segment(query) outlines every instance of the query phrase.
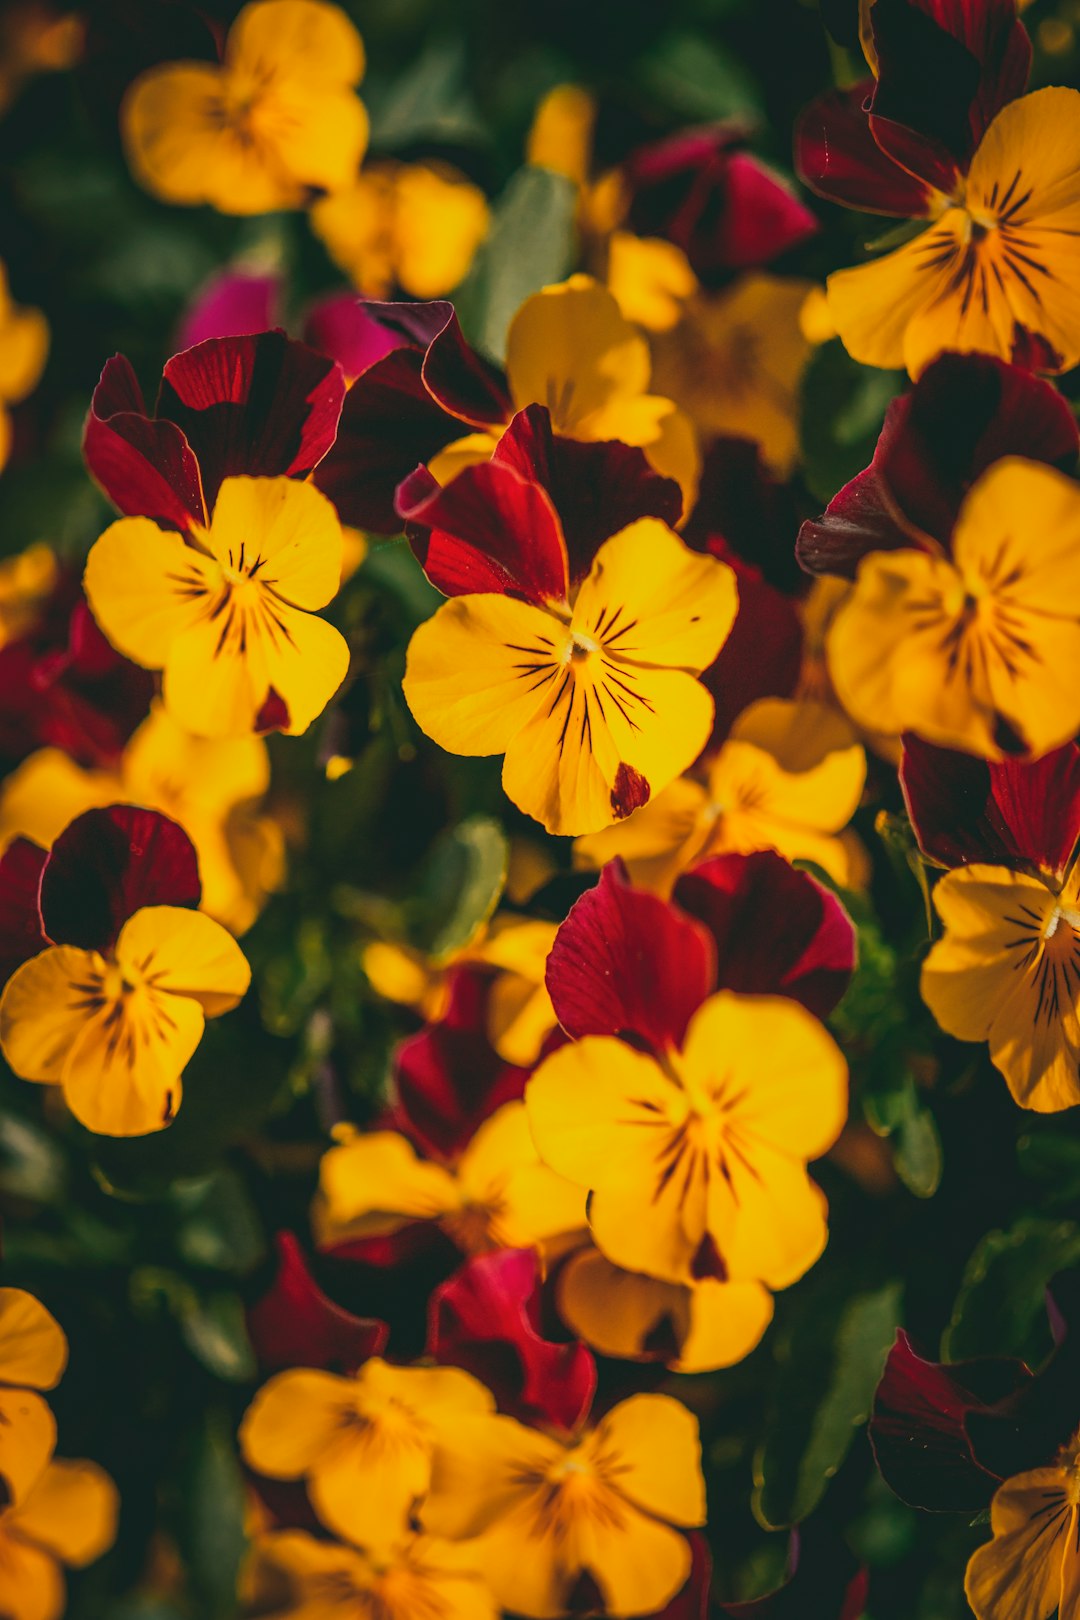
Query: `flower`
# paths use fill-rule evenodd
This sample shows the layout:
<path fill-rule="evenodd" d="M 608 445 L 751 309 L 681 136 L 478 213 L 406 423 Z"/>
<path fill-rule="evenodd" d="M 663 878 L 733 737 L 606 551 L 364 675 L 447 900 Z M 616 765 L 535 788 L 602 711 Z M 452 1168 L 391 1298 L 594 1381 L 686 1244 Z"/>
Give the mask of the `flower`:
<path fill-rule="evenodd" d="M 434 1452 L 443 1432 L 466 1424 L 469 1416 L 493 1410 L 492 1396 L 474 1377 L 454 1367 L 398 1367 L 373 1357 L 348 1378 L 317 1370 L 301 1369 L 278 1373 L 260 1390 L 246 1412 L 240 1427 L 240 1446 L 245 1459 L 255 1471 L 275 1479 L 305 1478 L 313 1507 L 330 1530 L 369 1548 L 391 1548 L 405 1537 L 415 1505 L 429 1489 Z"/>
<path fill-rule="evenodd" d="M 443 164 L 378 162 L 365 167 L 349 186 L 316 202 L 310 211 L 311 225 L 333 259 L 363 294 L 374 299 L 391 295 L 395 288 L 416 299 L 434 299 L 451 292 L 464 278 L 476 250 L 487 233 L 490 212 L 484 194 L 455 169 Z"/>
<path fill-rule="evenodd" d="M 744 711 L 706 770 L 705 782 L 690 776 L 678 780 L 621 824 L 575 842 L 575 860 L 596 867 L 620 855 L 634 881 L 667 893 L 680 873 L 711 854 L 773 848 L 790 860 L 812 860 L 842 886 L 851 887 L 860 870 L 859 849 L 840 835 L 860 801 L 865 780 L 865 757 L 841 715 L 817 703 L 764 699 Z"/>
<path fill-rule="evenodd" d="M 354 91 L 364 72 L 362 39 L 343 10 L 320 0 L 257 0 L 243 8 L 230 28 L 220 66 L 197 62 L 168 63 L 144 72 L 129 89 L 121 110 L 121 126 L 129 164 L 140 183 L 164 201 L 190 205 L 206 203 L 227 214 L 255 214 L 303 206 L 312 191 L 336 191 L 350 184 L 367 144 L 368 118 Z"/>
<path fill-rule="evenodd" d="M 280 1232 L 275 1243 L 277 1267 L 271 1286 L 246 1310 L 247 1329 L 261 1366 L 273 1370 L 302 1366 L 349 1372 L 385 1349 L 388 1333 L 387 1324 L 372 1318 L 357 1317 L 326 1296 L 313 1277 L 300 1244 L 292 1233 Z"/>
<path fill-rule="evenodd" d="M 694 555 L 662 522 L 641 518 L 601 545 L 575 592 L 568 545 L 545 490 L 498 463 L 466 470 L 442 494 L 461 516 L 451 560 L 456 567 L 436 573 L 434 544 L 428 550 L 427 571 L 439 583 L 452 584 L 454 595 L 411 638 L 404 683 L 405 698 L 422 729 L 450 753 L 504 754 L 503 784 L 509 798 L 553 833 L 587 834 L 629 814 L 689 766 L 707 740 L 712 720 L 712 699 L 694 677 L 716 657 L 736 614 L 736 590 L 732 570 L 710 558 Z M 475 513 L 478 497 L 488 507 L 481 520 Z"/>
<path fill-rule="evenodd" d="M 5 1435 L 0 1453 L 0 1474 L 9 1504 L 22 1505 L 51 1460 L 56 1438 L 56 1425 L 52 1413 L 38 1391 L 56 1388 L 67 1363 L 67 1343 L 64 1333 L 49 1311 L 32 1295 L 18 1288 L 0 1288 L 0 1417 Z"/>
<path fill-rule="evenodd" d="M 44 749 L 30 756 L 0 788 L 0 845 L 20 835 L 46 848 L 84 810 L 124 802 L 160 811 L 180 824 L 195 845 L 203 887 L 203 910 L 238 935 L 253 923 L 268 893 L 280 882 L 284 857 L 280 829 L 275 821 L 257 814 L 257 805 L 269 786 L 269 758 L 264 741 L 256 737 L 210 740 L 193 737 L 181 729 L 161 705 L 157 705 L 131 738 L 115 771 L 85 770 L 57 749 Z"/>
<path fill-rule="evenodd" d="M 697 1422 L 680 1403 L 667 1396 L 643 1394 L 621 1402 L 592 1426 L 571 1437 L 558 1437 L 525 1427 L 510 1417 L 483 1411 L 460 1417 L 439 1439 L 429 1494 L 419 1510 L 425 1531 L 454 1540 L 467 1539 L 499 1605 L 534 1620 L 553 1620 L 578 1606 L 620 1615 L 644 1615 L 662 1607 L 686 1581 L 691 1569 L 690 1546 L 678 1530 L 703 1524 L 706 1515 Z"/>
<path fill-rule="evenodd" d="M 91 610 L 110 641 L 142 667 L 163 670 L 163 702 L 183 729 L 204 737 L 235 737 L 272 724 L 294 735 L 303 733 L 324 708 L 347 674 L 350 649 L 341 634 L 315 614 L 336 595 L 341 577 L 343 544 L 340 524 L 329 502 L 315 488 L 289 479 L 235 477 L 223 481 L 207 529 L 190 527 L 190 542 L 144 518 L 125 518 L 110 526 L 91 549 L 84 578 Z"/>
<path fill-rule="evenodd" d="M 335 1248 L 356 1239 L 383 1238 L 417 1223 L 434 1222 L 465 1253 L 482 1253 L 495 1247 L 526 1247 L 584 1226 L 583 1194 L 541 1164 L 530 1134 L 523 1102 L 507 1102 L 485 1121 L 453 1165 L 420 1159 L 406 1137 L 390 1130 L 347 1134 L 339 1127 L 338 1144 L 328 1150 L 321 1162 L 315 1227 L 320 1248 Z"/>
<path fill-rule="evenodd" d="M 424 1536 L 404 1536 L 396 1547 L 372 1553 L 334 1542 L 318 1540 L 301 1530 L 281 1530 L 260 1536 L 254 1543 L 241 1578 L 241 1591 L 260 1615 L 295 1620 L 317 1613 L 326 1620 L 356 1620 L 357 1615 L 378 1615 L 380 1620 L 419 1620 L 419 1616 L 439 1616 L 439 1620 L 499 1620 L 497 1610 L 472 1549 Z"/>
<path fill-rule="evenodd" d="M 0 469 L 7 462 L 11 446 L 11 423 L 6 407 L 21 401 L 34 389 L 44 368 L 49 346 L 49 329 L 44 314 L 39 309 L 20 307 L 11 299 L 4 265 L 0 261 Z"/>
<path fill-rule="evenodd" d="M 1071 480 L 1042 464 L 1009 457 L 994 463 L 974 484 L 961 505 L 948 553 L 910 548 L 868 554 L 860 564 L 854 589 L 835 615 L 827 639 L 828 666 L 838 697 L 856 723 L 870 730 L 893 733 L 909 730 L 926 740 L 996 759 L 1008 754 L 1047 752 L 1080 730 L 1080 621 L 1069 607 L 1080 562 L 1080 492 Z"/>
<path fill-rule="evenodd" d="M 220 1015 L 241 1001 L 251 979 L 248 964 L 228 932 L 195 909 L 200 893 L 195 851 L 183 829 L 155 812 L 117 806 L 80 815 L 46 853 L 25 840 L 15 840 L 0 861 L 2 915 L 21 918 L 22 937 L 2 941 L 12 972 L 0 997 L 0 1046 L 10 1067 L 24 1079 L 61 1086 L 70 1111 L 90 1130 L 109 1136 L 142 1135 L 168 1126 L 181 1104 L 181 1073 L 200 1042 L 206 1018 Z"/>
<path fill-rule="evenodd" d="M 81 1569 L 101 1556 L 115 1540 L 119 1504 L 115 1485 L 104 1471 L 92 1463 L 53 1460 L 25 1500 L 0 1511 L 0 1603 L 10 1620 L 59 1620 L 66 1611 L 66 1594 L 61 1565 Z"/>
<path fill-rule="evenodd" d="M 995 1493 L 991 1506 L 992 1540 L 979 1548 L 968 1562 L 963 1588 L 977 1620 L 1010 1620 L 1021 1615 L 1030 1620 L 1046 1620 L 1055 1612 L 1069 1616 L 1080 1593 L 1080 1557 L 1077 1552 L 1077 1524 L 1080 1511 L 1080 1436 L 1062 1448 L 1053 1466 L 1032 1470 L 1007 1480 Z"/>

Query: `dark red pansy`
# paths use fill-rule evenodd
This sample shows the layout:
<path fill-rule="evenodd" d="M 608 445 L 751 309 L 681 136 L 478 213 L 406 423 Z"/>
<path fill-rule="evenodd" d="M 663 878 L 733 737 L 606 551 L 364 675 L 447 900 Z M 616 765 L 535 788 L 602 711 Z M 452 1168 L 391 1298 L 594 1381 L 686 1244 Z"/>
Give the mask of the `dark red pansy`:
<path fill-rule="evenodd" d="M 443 1161 L 459 1157 L 481 1124 L 506 1102 L 522 1098 L 528 1072 L 505 1062 L 495 1051 L 487 1036 L 488 1004 L 494 978 L 490 970 L 469 965 L 454 968 L 449 979 L 449 1004 L 444 1017 L 401 1044 L 394 1060 L 395 1103 L 385 1123 L 405 1133 L 419 1150 Z"/>
<path fill-rule="evenodd" d="M 875 142 L 866 108 L 875 85 L 872 78 L 849 88 L 831 90 L 811 101 L 800 114 L 795 124 L 794 149 L 796 171 L 805 185 L 829 201 L 865 212 L 905 218 L 917 218 L 929 213 L 932 203 L 932 186 L 893 161 Z"/>
<path fill-rule="evenodd" d="M 745 708 L 762 697 L 791 697 L 799 681 L 803 656 L 803 626 L 797 600 L 772 586 L 757 568 L 747 563 L 721 537 L 714 537 L 704 549 L 729 564 L 737 577 L 738 609 L 733 627 L 715 662 L 703 672 L 701 679 L 714 698 L 714 723 L 706 753 L 724 741 L 733 723 Z"/>
<path fill-rule="evenodd" d="M 90 473 L 124 515 L 148 517 L 181 531 L 207 522 L 223 478 L 234 475 L 307 477 L 334 442 L 345 392 L 344 377 L 334 361 L 276 331 L 244 336 L 210 339 L 171 358 L 164 369 L 155 415 L 149 417 L 131 366 L 119 355 L 108 361 L 94 394 L 84 433 L 84 454 Z"/>
<path fill-rule="evenodd" d="M 106 950 L 114 943 L 124 923 L 142 907 L 166 905 L 196 908 L 202 895 L 195 849 L 183 827 L 158 812 L 120 804 L 91 810 L 75 818 L 54 843 L 42 870 L 40 886 L 40 912 L 43 929 L 51 941 L 91 950 Z"/>
<path fill-rule="evenodd" d="M 793 487 L 776 479 L 762 460 L 759 445 L 747 439 L 724 437 L 714 440 L 706 450 L 697 500 L 682 533 L 687 544 L 698 550 L 713 551 L 717 546 L 735 552 L 747 565 L 758 570 L 768 583 L 792 597 L 805 594 L 807 583 L 792 554 L 791 537 L 798 525 L 800 512 Z"/>
<path fill-rule="evenodd" d="M 1072 742 L 1034 761 L 1007 760 L 996 764 L 905 735 L 899 776 L 912 825 L 921 849 L 929 858 L 951 867 L 978 861 L 1045 873 L 1060 882 L 1080 841 L 1080 749 Z"/>
<path fill-rule="evenodd" d="M 500 1410 L 523 1422 L 573 1431 L 587 1416 L 596 1390 L 596 1366 L 591 1352 L 580 1342 L 554 1343 L 541 1334 L 541 1275 L 537 1255 L 533 1249 L 502 1250 L 471 1259 L 433 1293 L 430 1303 L 428 1351 L 438 1362 L 464 1368 L 485 1383 L 494 1394 Z"/>
<path fill-rule="evenodd" d="M 187 350 L 206 340 L 255 334 L 271 330 L 282 325 L 283 276 L 277 271 L 259 272 L 229 267 L 213 274 L 196 292 L 184 315 L 176 336 L 176 351 Z"/>
<path fill-rule="evenodd" d="M 798 560 L 807 571 L 854 577 L 860 559 L 870 551 L 925 545 L 928 537 L 947 547 L 964 496 L 981 473 L 1003 456 L 1016 455 L 1073 471 L 1080 448 L 1080 433 L 1069 407 L 1054 387 L 1016 366 L 987 355 L 946 353 L 934 360 L 907 394 L 890 403 L 870 467 L 839 492 L 820 519 L 804 522 L 795 545 Z"/>
<path fill-rule="evenodd" d="M 546 983 L 560 1025 L 572 1039 L 588 1035 L 631 1035 L 659 1049 L 681 1046 L 689 1019 L 716 986 L 716 962 L 714 946 L 705 928 L 673 904 L 631 884 L 620 859 L 604 866 L 598 883 L 575 903 L 557 934 L 547 961 Z"/>
<path fill-rule="evenodd" d="M 260 1365 L 269 1371 L 290 1367 L 308 1367 L 350 1373 L 369 1357 L 383 1353 L 389 1332 L 385 1322 L 357 1317 L 330 1299 L 316 1283 L 300 1244 L 291 1232 L 280 1232 L 275 1239 L 276 1273 L 268 1290 L 246 1309 L 247 1328 Z"/>
<path fill-rule="evenodd" d="M 711 285 L 734 272 L 765 266 L 810 239 L 820 229 L 816 218 L 781 177 L 745 150 L 745 133 L 735 126 L 719 124 L 683 132 L 634 152 L 621 168 L 629 196 L 627 222 L 638 235 L 665 238 L 681 248 L 698 278 Z"/>
<path fill-rule="evenodd" d="M 718 1603 L 718 1612 L 732 1620 L 810 1620 L 862 1620 L 869 1591 L 869 1572 L 855 1558 L 844 1543 L 830 1533 L 801 1527 L 790 1534 L 787 1577 L 778 1588 L 758 1599 L 734 1603 Z"/>
<path fill-rule="evenodd" d="M 359 374 L 347 393 L 336 443 L 317 471 L 315 482 L 334 502 L 343 521 L 378 533 L 394 534 L 400 527 L 394 503 L 397 486 L 418 466 L 468 429 L 507 422 L 513 410 L 500 372 L 467 346 L 451 304 L 443 299 L 424 303 L 384 303 L 364 301 L 361 308 L 398 342 L 399 346 Z"/>
<path fill-rule="evenodd" d="M 934 1511 L 977 1510 L 987 1504 L 1001 1477 L 982 1466 L 973 1453 L 966 1425 L 967 1414 L 1011 1398 L 1032 1378 L 1028 1369 L 1019 1360 L 989 1357 L 950 1365 L 927 1361 L 916 1353 L 907 1334 L 901 1329 L 890 1352 L 875 1396 L 868 1434 L 880 1472 L 894 1493 L 911 1505 Z"/>
<path fill-rule="evenodd" d="M 21 964 L 48 947 L 49 941 L 42 927 L 39 906 L 39 891 L 42 872 L 48 853 L 29 839 L 20 836 L 11 842 L 0 857 L 0 987 Z"/>
<path fill-rule="evenodd" d="M 678 878 L 673 894 L 673 903 L 707 928 L 715 945 L 716 987 L 746 993 L 787 995 L 824 1019 L 845 992 L 856 962 L 857 938 L 854 927 L 840 900 L 807 873 L 797 869 L 773 851 L 712 856 Z"/>

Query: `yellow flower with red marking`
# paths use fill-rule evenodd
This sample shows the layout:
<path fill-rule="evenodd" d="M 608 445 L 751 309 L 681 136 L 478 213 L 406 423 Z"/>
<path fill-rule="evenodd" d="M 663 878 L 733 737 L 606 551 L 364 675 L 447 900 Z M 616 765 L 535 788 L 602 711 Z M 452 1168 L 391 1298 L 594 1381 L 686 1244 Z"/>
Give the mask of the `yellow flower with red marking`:
<path fill-rule="evenodd" d="M 142 185 L 167 202 L 192 205 L 206 203 L 228 214 L 252 214 L 301 207 L 313 192 L 338 190 L 351 183 L 367 143 L 368 120 L 354 89 L 362 78 L 365 62 L 362 40 L 344 10 L 320 0 L 255 0 L 240 12 L 229 32 L 221 65 L 196 62 L 167 63 L 144 72 L 129 89 L 120 113 L 128 162 Z"/>

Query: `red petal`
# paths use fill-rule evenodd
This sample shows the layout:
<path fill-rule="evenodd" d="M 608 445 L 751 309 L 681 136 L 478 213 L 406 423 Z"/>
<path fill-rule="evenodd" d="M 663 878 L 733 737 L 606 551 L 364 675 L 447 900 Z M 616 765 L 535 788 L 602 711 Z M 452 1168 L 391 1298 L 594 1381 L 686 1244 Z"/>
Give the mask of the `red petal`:
<path fill-rule="evenodd" d="M 180 826 L 160 813 L 124 805 L 88 811 L 73 820 L 52 846 L 41 877 L 41 919 L 50 940 L 87 949 L 107 950 L 114 942 L 123 924 L 141 907 L 160 905 L 198 907 L 201 892 L 196 855 L 190 839 Z"/>
<path fill-rule="evenodd" d="M 706 1538 L 701 1532 L 691 1531 L 686 1536 L 690 1544 L 692 1557 L 690 1574 L 685 1585 L 660 1612 L 647 1620 L 707 1620 L 710 1613 L 710 1590 L 712 1575 L 712 1558 Z"/>
<path fill-rule="evenodd" d="M 267 1371 L 290 1367 L 311 1367 L 350 1373 L 371 1356 L 379 1355 L 385 1347 L 389 1330 L 384 1322 L 354 1316 L 330 1299 L 316 1284 L 296 1236 L 284 1231 L 274 1240 L 278 1264 L 273 1284 L 247 1312 L 247 1326 L 259 1362 Z"/>
<path fill-rule="evenodd" d="M 656 517 L 674 527 L 682 512 L 682 494 L 676 482 L 655 472 L 641 449 L 615 441 L 589 443 L 553 434 L 549 409 L 537 403 L 516 414 L 493 453 L 493 461 L 542 486 L 550 497 L 562 527 L 572 584 L 586 576 L 602 542 L 637 519 L 646 516 Z"/>
<path fill-rule="evenodd" d="M 775 852 L 763 851 L 748 855 L 720 855 L 703 862 L 678 879 L 673 897 L 678 906 L 705 925 L 714 939 L 717 963 L 716 986 L 744 993 L 783 994 L 792 997 L 823 1019 L 844 993 L 856 960 L 856 934 L 849 917 L 837 898 L 803 871 L 794 868 Z"/>
<path fill-rule="evenodd" d="M 334 443 L 345 392 L 344 377 L 335 362 L 277 331 L 253 335 L 209 340 L 172 358 L 165 367 L 157 408 L 158 417 L 177 423 L 197 457 L 208 507 L 212 508 L 223 478 L 233 475 L 307 477 Z"/>
<path fill-rule="evenodd" d="M 454 1159 L 465 1149 L 480 1124 L 505 1103 L 523 1096 L 527 1072 L 506 1063 L 494 1050 L 487 1037 L 487 1015 L 492 975 L 484 969 L 463 966 L 453 971 L 450 982 L 450 1003 L 444 1018 L 403 1043 L 397 1050 L 394 1069 L 397 1099 L 390 1123 L 406 1134 L 420 1150 L 437 1158 Z"/>
<path fill-rule="evenodd" d="M 795 166 L 801 180 L 816 193 L 832 201 L 867 212 L 915 219 L 929 213 L 930 187 L 893 161 L 875 142 L 865 104 L 874 87 L 872 79 L 846 90 L 830 90 L 810 103 L 799 116 L 795 129 Z"/>
<path fill-rule="evenodd" d="M 682 533 L 686 542 L 700 550 L 713 550 L 718 540 L 759 571 L 767 581 L 791 597 L 805 593 L 807 581 L 793 558 L 791 537 L 798 527 L 800 509 L 792 486 L 780 482 L 766 469 L 757 443 L 746 439 L 726 437 L 715 440 L 706 452 L 698 498 Z"/>
<path fill-rule="evenodd" d="M 347 379 L 357 378 L 379 360 L 403 345 L 405 340 L 375 319 L 362 301 L 352 292 L 343 292 L 322 298 L 311 307 L 305 320 L 303 334 L 305 342 L 339 363 Z"/>
<path fill-rule="evenodd" d="M 470 348 L 463 336 L 452 304 L 445 299 L 423 303 L 388 303 L 366 302 L 364 306 L 373 318 L 423 352 L 422 376 L 425 387 L 438 406 L 456 420 L 478 428 L 507 421 L 512 411 L 502 373 Z"/>
<path fill-rule="evenodd" d="M 186 312 L 176 337 L 175 348 L 179 353 L 209 339 L 232 337 L 264 332 L 279 326 L 283 291 L 283 277 L 278 272 L 260 273 L 228 268 L 214 274 L 199 289 Z"/>
<path fill-rule="evenodd" d="M 504 1250 L 472 1259 L 433 1293 L 430 1304 L 429 1354 L 442 1363 L 464 1368 L 485 1383 L 495 1396 L 500 1410 L 524 1422 L 574 1431 L 589 1413 L 596 1387 L 596 1366 L 591 1352 L 580 1342 L 555 1344 L 540 1334 L 540 1272 L 535 1250 Z"/>
<path fill-rule="evenodd" d="M 586 1035 L 635 1035 L 659 1049 L 680 1045 L 690 1018 L 716 986 L 715 955 L 706 930 L 672 904 L 631 885 L 620 860 L 605 865 L 598 883 L 575 903 L 557 934 L 547 962 L 546 981 L 560 1026 L 574 1039 Z"/>
<path fill-rule="evenodd" d="M 500 462 L 492 461 L 466 468 L 443 487 L 421 466 L 398 487 L 397 507 L 413 550 L 431 582 L 448 596 L 477 592 L 509 594 L 534 603 L 565 602 L 569 588 L 567 556 L 558 516 L 546 491 Z"/>
<path fill-rule="evenodd" d="M 106 364 L 93 396 L 84 429 L 83 454 L 92 477 L 123 515 L 148 517 L 164 526 L 184 530 L 206 521 L 199 464 L 181 429 L 172 422 L 153 420 L 147 415 L 139 386 L 128 360 L 116 354 Z"/>
<path fill-rule="evenodd" d="M 1080 749 L 1072 742 L 1034 761 L 1007 761 L 994 764 L 908 736 L 904 740 L 900 779 L 908 811 L 921 849 L 932 859 L 951 867 L 977 861 L 1039 870 L 1060 879 L 1068 866 L 1080 838 Z"/>
<path fill-rule="evenodd" d="M 50 943 L 42 927 L 39 905 L 40 881 L 48 853 L 28 838 L 16 837 L 0 857 L 0 988 L 22 963 L 45 949 Z"/>

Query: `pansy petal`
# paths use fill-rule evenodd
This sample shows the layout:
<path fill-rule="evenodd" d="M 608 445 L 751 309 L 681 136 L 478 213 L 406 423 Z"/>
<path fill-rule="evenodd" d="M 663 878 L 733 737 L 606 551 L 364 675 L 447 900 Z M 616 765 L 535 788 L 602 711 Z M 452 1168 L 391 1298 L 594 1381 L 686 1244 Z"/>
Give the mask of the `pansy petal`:
<path fill-rule="evenodd" d="M 518 309 L 507 334 L 507 375 L 517 409 L 536 403 L 547 404 L 556 430 L 574 436 L 576 428 L 591 414 L 605 407 L 614 396 L 630 398 L 644 394 L 649 384 L 650 365 L 648 346 L 644 338 L 624 319 L 611 292 L 588 276 L 575 275 L 532 296 Z"/>
<path fill-rule="evenodd" d="M 270 1370 L 307 1366 L 335 1372 L 351 1372 L 365 1360 L 383 1351 L 389 1331 L 386 1324 L 376 1319 L 358 1317 L 338 1305 L 319 1288 L 309 1268 L 299 1242 L 291 1232 L 279 1232 L 274 1243 L 278 1267 L 272 1285 L 245 1312 L 249 1334 L 261 1364 Z"/>
<path fill-rule="evenodd" d="M 279 478 L 227 477 L 218 495 L 208 540 L 221 566 L 249 572 L 251 577 L 289 606 L 311 611 L 325 606 L 339 590 L 342 565 L 341 526 L 328 499 L 310 484 Z"/>
<path fill-rule="evenodd" d="M 64 1333 L 51 1313 L 32 1295 L 19 1288 L 0 1288 L 0 1382 L 38 1389 L 52 1389 L 58 1384 L 67 1363 L 67 1343 Z"/>
<path fill-rule="evenodd" d="M 1001 1486 L 994 1498 L 991 1511 L 993 1539 L 978 1549 L 968 1563 L 964 1590 L 977 1620 L 996 1620 L 1005 1613 L 1012 1620 L 1046 1620 L 1058 1608 L 1065 1548 L 1074 1532 L 1077 1509 L 1069 1503 L 1065 1493 L 1065 1473 L 1059 1468 L 1041 1468 L 1014 1477 Z"/>
<path fill-rule="evenodd" d="M 846 89 L 829 91 L 813 100 L 800 115 L 795 128 L 795 164 L 801 181 L 823 197 L 862 211 L 913 219 L 929 212 L 933 193 L 929 184 L 890 159 L 874 139 L 865 105 L 873 89 L 873 81 L 868 80 Z"/>
<path fill-rule="evenodd" d="M 104 950 L 113 944 L 126 921 L 144 907 L 194 908 L 199 904 L 200 890 L 196 853 L 190 838 L 179 824 L 159 812 L 122 804 L 88 811 L 75 819 L 55 841 L 41 878 L 41 914 L 49 938 L 59 943 L 77 945 L 86 950 Z"/>
<path fill-rule="evenodd" d="M 93 616 L 113 646 L 136 663 L 151 669 L 161 669 L 178 637 L 198 623 L 205 611 L 205 603 L 217 583 L 217 567 L 205 556 L 184 543 L 178 535 L 160 529 L 147 518 L 124 518 L 107 529 L 93 546 L 87 559 L 84 585 Z"/>
<path fill-rule="evenodd" d="M 246 1412 L 239 1429 L 239 1442 L 244 1459 L 255 1471 L 273 1478 L 296 1478 L 307 1473 L 314 1463 L 341 1442 L 346 1418 L 356 1410 L 355 1381 L 320 1370 L 300 1369 L 278 1373 L 262 1386 Z"/>
<path fill-rule="evenodd" d="M 459 1198 L 452 1176 L 442 1166 L 420 1159 L 405 1137 L 390 1131 L 375 1131 L 356 1135 L 326 1152 L 320 1165 L 320 1187 L 326 1218 L 333 1227 L 364 1233 L 386 1231 L 408 1219 L 435 1219 L 458 1208 Z"/>
<path fill-rule="evenodd" d="M 681 1402 L 662 1394 L 638 1394 L 618 1404 L 596 1425 L 596 1443 L 599 1449 L 609 1449 L 620 1459 L 619 1490 L 639 1507 L 658 1518 L 689 1528 L 704 1524 L 706 1508 L 698 1421 Z"/>
<path fill-rule="evenodd" d="M 60 1565 L 52 1556 L 35 1545 L 21 1539 L 16 1535 L 5 1534 L 1 1542 L 5 1585 L 11 1588 L 4 1595 L 9 1607 L 10 1620 L 60 1620 L 67 1603 L 66 1585 Z"/>
<path fill-rule="evenodd" d="M 24 1503 L 18 1508 L 15 1523 L 19 1534 L 37 1545 L 47 1549 L 69 1567 L 81 1568 L 97 1559 L 111 1546 L 116 1534 L 119 1504 L 117 1489 L 104 1470 L 92 1463 L 55 1460 L 47 1468 Z"/>
<path fill-rule="evenodd" d="M 8 980 L 17 967 L 46 948 L 49 942 L 43 930 L 38 905 L 38 896 L 42 872 L 48 853 L 28 838 L 19 836 L 13 839 L 0 856 L 0 986 Z"/>
<path fill-rule="evenodd" d="M 118 1020 L 110 1007 L 88 1019 L 71 1047 L 63 1067 L 62 1082 L 64 1098 L 73 1115 L 89 1130 L 101 1135 L 121 1137 L 145 1135 L 168 1127 L 178 1111 L 182 1095 L 182 1072 L 201 1040 L 205 1019 L 200 1005 L 189 996 L 157 992 L 126 1003 Z"/>
<path fill-rule="evenodd" d="M 125 516 L 146 518 L 165 526 L 183 530 L 206 521 L 206 508 L 198 459 L 175 423 L 150 419 L 134 373 L 127 359 L 116 354 L 106 364 L 94 393 L 84 429 L 83 451 L 90 474 L 113 503 Z"/>
<path fill-rule="evenodd" d="M 59 1083 L 72 1045 L 83 1030 L 88 1016 L 86 1002 L 88 984 L 92 992 L 97 986 L 87 976 L 95 964 L 91 953 L 62 945 L 48 949 L 24 963 L 9 979 L 0 999 L 0 1046 L 11 1069 L 22 1078 L 44 1083 Z"/>
<path fill-rule="evenodd" d="M 149 905 L 137 911 L 122 927 L 116 943 L 116 958 L 121 967 L 129 965 L 150 976 L 155 987 L 171 995 L 193 998 L 210 1018 L 235 1008 L 246 992 L 252 979 L 249 964 L 232 936 L 221 925 L 203 913 L 168 905 Z"/>
<path fill-rule="evenodd" d="M 24 1389 L 0 1388 L 0 1478 L 6 1488 L 9 1501 L 19 1504 L 26 1498 L 51 1459 L 57 1436 L 56 1422 L 49 1407 L 39 1394 Z"/>

